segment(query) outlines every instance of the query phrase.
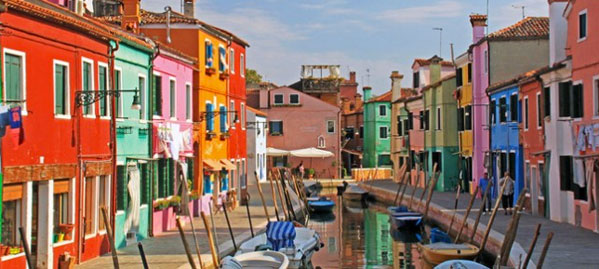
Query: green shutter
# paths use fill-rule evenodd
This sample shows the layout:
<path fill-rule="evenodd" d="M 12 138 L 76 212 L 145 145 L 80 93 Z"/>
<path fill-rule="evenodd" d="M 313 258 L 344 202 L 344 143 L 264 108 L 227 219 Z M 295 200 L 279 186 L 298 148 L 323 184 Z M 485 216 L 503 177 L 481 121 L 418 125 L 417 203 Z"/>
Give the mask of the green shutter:
<path fill-rule="evenodd" d="M 119 70 L 115 70 L 115 76 L 114 74 L 115 84 L 115 90 L 120 90 L 121 88 L 121 73 Z M 116 107 L 115 105 L 116 112 L 116 116 L 118 117 L 122 116 L 121 105 L 121 99 L 120 95 L 116 96 L 115 95 Z"/>
<path fill-rule="evenodd" d="M 170 159 L 168 159 L 168 177 L 166 189 L 168 190 L 168 195 L 174 195 L 174 188 L 173 190 L 174 185 L 175 169 L 174 164 L 174 160 Z"/>
<path fill-rule="evenodd" d="M 83 65 L 83 91 L 91 91 L 91 64 L 85 62 Z M 84 114 L 91 114 L 92 112 L 92 105 L 88 105 L 84 107 Z"/>
<path fill-rule="evenodd" d="M 150 191 L 148 185 L 149 187 L 149 174 L 148 164 L 141 164 L 141 173 L 140 184 L 141 200 L 141 204 L 147 204 L 149 200 L 149 195 Z"/>
<path fill-rule="evenodd" d="M 22 58 L 19 56 L 9 54 L 5 54 L 6 82 L 6 100 L 22 100 L 22 84 L 23 80 L 22 75 Z"/>
<path fill-rule="evenodd" d="M 66 114 L 65 99 L 66 94 L 66 89 L 65 85 L 66 81 L 65 76 L 66 67 L 62 65 L 56 64 L 55 67 L 55 114 L 59 114 L 63 115 Z"/>
<path fill-rule="evenodd" d="M 127 195 L 126 188 L 126 170 L 124 166 L 120 165 L 118 166 L 117 167 L 117 194 L 116 192 L 117 198 L 116 196 L 117 202 L 117 210 L 125 210 L 126 208 Z"/>
<path fill-rule="evenodd" d="M 190 103 L 191 97 L 191 89 L 190 85 L 186 85 L 186 119 L 191 119 L 191 107 Z"/>
<path fill-rule="evenodd" d="M 107 89 L 107 71 L 106 67 L 99 66 L 99 91 L 105 92 Z M 107 103 L 108 97 L 106 96 L 100 100 L 100 115 L 102 116 L 106 116 L 108 115 L 107 110 Z"/>
<path fill-rule="evenodd" d="M 176 117 L 176 96 L 175 81 L 170 80 L 170 117 Z"/>

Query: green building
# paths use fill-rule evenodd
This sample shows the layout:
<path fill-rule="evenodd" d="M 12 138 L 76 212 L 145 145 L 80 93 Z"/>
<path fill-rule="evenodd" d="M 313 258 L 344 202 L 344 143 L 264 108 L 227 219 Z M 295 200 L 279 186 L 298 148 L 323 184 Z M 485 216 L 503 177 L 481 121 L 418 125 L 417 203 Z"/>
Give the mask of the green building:
<path fill-rule="evenodd" d="M 380 267 L 393 264 L 393 240 L 391 236 L 391 226 L 388 215 L 371 210 L 364 210 L 364 221 L 365 247 L 366 268 L 380 268 Z"/>
<path fill-rule="evenodd" d="M 152 134 L 150 100 L 150 80 L 152 73 L 152 60 L 154 52 L 153 46 L 132 35 L 120 31 L 122 35 L 119 49 L 115 52 L 114 75 L 115 90 L 132 90 L 137 89 L 138 93 L 128 92 L 121 93 L 116 102 L 117 179 L 116 193 L 115 238 L 115 244 L 117 248 L 126 247 L 127 241 L 132 242 L 140 241 L 149 237 L 150 217 L 153 209 L 150 188 L 152 176 L 149 171 L 157 171 L 149 167 L 155 164 L 151 159 L 151 142 Z M 130 193 L 129 186 L 132 175 L 139 175 L 138 193 Z M 140 202 L 139 210 L 132 211 L 130 205 L 131 198 L 138 198 Z M 139 107 L 132 106 L 135 98 L 139 98 Z M 102 114 L 106 105 L 100 104 Z M 111 115 L 107 108 L 106 116 Z M 102 78 L 102 72 L 100 68 L 100 78 Z"/>
<path fill-rule="evenodd" d="M 390 149 L 391 131 L 391 90 L 377 97 L 372 97 L 371 87 L 364 87 L 364 98 L 365 102 L 363 107 L 364 119 L 364 124 L 363 155 L 362 164 L 364 168 L 383 167 L 391 167 Z"/>
<path fill-rule="evenodd" d="M 432 175 L 434 163 L 438 164 L 437 165 L 438 178 L 436 186 L 437 191 L 453 191 L 457 186 L 459 175 L 459 169 L 457 169 L 459 160 L 459 153 L 457 122 L 457 102 L 454 97 L 454 93 L 456 89 L 456 82 L 455 73 L 441 78 L 441 64 L 442 58 L 435 56 L 430 59 L 431 63 L 430 68 L 430 84 L 422 89 L 425 112 L 424 114 L 428 116 L 428 124 L 429 128 L 425 131 L 425 150 L 427 153 L 427 164 L 428 174 Z"/>

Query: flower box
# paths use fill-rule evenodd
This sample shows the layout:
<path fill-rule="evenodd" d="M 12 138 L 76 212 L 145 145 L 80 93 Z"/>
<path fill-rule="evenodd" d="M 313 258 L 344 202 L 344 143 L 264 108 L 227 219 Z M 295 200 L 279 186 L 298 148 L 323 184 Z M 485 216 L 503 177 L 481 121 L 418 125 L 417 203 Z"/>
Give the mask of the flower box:
<path fill-rule="evenodd" d="M 207 132 L 206 135 L 206 140 L 211 140 L 216 137 L 216 133 L 212 132 Z"/>
<path fill-rule="evenodd" d="M 229 77 L 229 73 L 227 72 L 221 72 L 219 76 L 220 80 L 224 80 Z"/>
<path fill-rule="evenodd" d="M 226 133 L 221 133 L 220 136 L 220 140 L 227 140 L 225 139 L 230 137 L 230 133 L 228 132 L 224 132 Z"/>
<path fill-rule="evenodd" d="M 208 75 L 212 75 L 216 73 L 216 69 L 213 67 L 209 67 L 209 68 L 207 67 L 205 71 L 206 74 Z"/>

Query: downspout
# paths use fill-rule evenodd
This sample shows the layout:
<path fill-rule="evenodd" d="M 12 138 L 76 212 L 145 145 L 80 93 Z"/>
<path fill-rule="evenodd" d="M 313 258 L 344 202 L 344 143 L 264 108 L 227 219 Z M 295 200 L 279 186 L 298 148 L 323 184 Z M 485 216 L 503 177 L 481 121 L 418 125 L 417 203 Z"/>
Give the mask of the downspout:
<path fill-rule="evenodd" d="M 154 61 L 160 53 L 160 49 L 159 45 L 149 38 L 145 38 L 145 41 L 153 45 L 153 53 L 149 60 L 149 66 L 148 75 L 150 88 L 149 101 L 149 116 L 152 117 L 148 122 L 148 129 L 149 131 L 153 129 L 153 117 L 155 108 L 154 103 L 155 91 L 154 93 L 155 88 L 153 87 L 154 83 L 154 79 L 153 72 L 154 64 L 153 66 Z M 153 207 L 155 184 L 155 168 L 154 170 L 155 165 L 154 160 L 150 161 L 151 166 L 150 181 L 150 200 L 152 203 L 152 207 L 149 208 L 148 213 L 149 219 L 148 234 L 153 237 Z M 149 158 L 153 160 L 153 140 L 154 136 L 153 131 L 149 136 L 148 146 Z"/>
<path fill-rule="evenodd" d="M 117 156 L 116 133 L 116 95 L 112 93 L 111 97 L 110 130 L 111 159 L 112 172 L 111 179 L 111 187 L 112 191 L 111 204 L 111 223 L 112 227 L 115 227 L 116 208 L 117 178 Z M 112 47 L 112 42 L 109 42 L 109 64 L 110 68 L 109 77 L 112 89 L 115 90 L 116 83 L 115 80 L 115 52 L 119 50 L 120 46 L 118 41 L 114 41 L 115 48 Z M 115 236 L 113 232 L 113 240 Z"/>
<path fill-rule="evenodd" d="M 491 144 L 492 146 L 491 124 L 491 120 L 489 117 L 490 111 L 487 111 L 487 117 L 488 119 L 487 123 L 488 127 L 488 142 L 489 140 L 488 149 L 488 156 L 487 160 L 488 160 L 486 169 L 488 174 L 491 167 L 493 154 L 492 153 Z M 491 82 L 491 64 L 490 60 L 491 42 L 487 41 L 487 74 L 488 72 L 487 79 L 487 89 Z M 487 97 L 487 106 L 490 110 L 491 106 L 490 107 L 491 98 L 486 88 L 485 93 Z M 483 166 L 484 164 L 484 154 L 483 156 Z M 497 115 L 494 112 L 493 115 Z M 502 175 L 498 175 L 499 178 Z M 494 179 L 497 181 L 499 179 Z M 494 109 L 496 108 L 494 105 Z M 496 189 L 497 191 L 500 189 Z M 509 135 L 509 129 L 508 132 Z M 508 141 L 509 143 L 509 138 Z M 496 183 L 498 182 L 493 182 Z"/>

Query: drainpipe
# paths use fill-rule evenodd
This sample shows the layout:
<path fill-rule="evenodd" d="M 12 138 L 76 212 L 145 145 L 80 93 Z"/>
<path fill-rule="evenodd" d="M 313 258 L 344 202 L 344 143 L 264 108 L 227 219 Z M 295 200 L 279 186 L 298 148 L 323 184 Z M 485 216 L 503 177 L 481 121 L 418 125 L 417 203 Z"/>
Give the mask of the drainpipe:
<path fill-rule="evenodd" d="M 110 130 L 111 159 L 112 172 L 111 179 L 111 187 L 112 191 L 111 204 L 111 224 L 113 228 L 116 227 L 115 219 L 116 213 L 117 173 L 117 156 L 116 133 L 116 98 L 115 94 L 110 95 L 111 101 L 110 100 L 111 105 Z M 109 77 L 112 89 L 115 90 L 116 84 L 114 74 L 115 76 L 115 53 L 119 48 L 119 41 L 114 42 L 115 47 L 113 48 L 111 43 L 109 43 L 109 64 L 110 68 Z M 113 232 L 113 240 L 115 236 Z"/>
<path fill-rule="evenodd" d="M 152 39 L 144 38 L 146 42 L 152 44 L 153 48 L 153 53 L 149 60 L 149 66 L 148 75 L 150 88 L 149 95 L 149 116 L 152 117 L 148 122 L 148 129 L 151 134 L 149 135 L 148 148 L 149 155 L 150 159 L 153 159 L 153 137 L 154 138 L 152 129 L 153 127 L 153 115 L 155 107 L 154 105 L 153 107 L 155 94 L 153 87 L 154 83 L 153 69 L 154 67 L 153 62 L 157 57 L 160 53 L 160 49 L 159 45 L 155 43 Z M 154 164 L 155 166 L 154 159 L 150 163 L 151 170 L 150 177 L 151 182 L 150 187 L 150 200 L 152 203 L 152 207 L 148 210 L 149 220 L 149 230 L 148 232 L 150 236 L 154 236 L 153 233 L 153 205 L 154 197 L 155 183 L 154 179 L 155 175 Z"/>

